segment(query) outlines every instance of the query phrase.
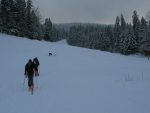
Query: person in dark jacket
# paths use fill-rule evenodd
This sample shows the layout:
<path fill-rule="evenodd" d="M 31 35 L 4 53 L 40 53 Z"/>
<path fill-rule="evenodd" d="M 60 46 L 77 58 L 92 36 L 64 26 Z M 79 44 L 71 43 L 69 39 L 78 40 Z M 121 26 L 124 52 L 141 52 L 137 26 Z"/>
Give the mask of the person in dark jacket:
<path fill-rule="evenodd" d="M 34 69 L 35 67 L 31 59 L 30 58 L 28 62 L 25 66 L 25 73 L 24 73 L 27 78 L 28 76 L 28 84 L 29 92 L 30 90 L 32 95 L 33 93 L 34 85 L 33 81 L 34 73 Z"/>
<path fill-rule="evenodd" d="M 35 76 L 39 76 L 39 69 L 38 68 L 40 64 L 38 58 L 36 56 L 33 60 L 34 66 L 35 66 L 34 70 L 35 72 Z"/>

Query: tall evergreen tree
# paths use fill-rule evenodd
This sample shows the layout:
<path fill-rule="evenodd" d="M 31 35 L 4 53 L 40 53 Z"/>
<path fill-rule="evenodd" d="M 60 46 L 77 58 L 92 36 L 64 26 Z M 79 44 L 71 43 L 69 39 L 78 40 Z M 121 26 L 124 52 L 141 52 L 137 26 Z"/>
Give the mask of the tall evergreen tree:
<path fill-rule="evenodd" d="M 140 21 L 138 17 L 137 11 L 133 11 L 132 21 L 133 23 L 133 31 L 137 42 L 138 44 L 140 40 L 141 40 L 139 36 L 140 28 Z"/>
<path fill-rule="evenodd" d="M 121 53 L 125 54 L 129 54 L 134 53 L 137 51 L 137 43 L 134 35 L 132 26 L 130 25 L 129 25 L 122 35 L 124 36 L 121 36 L 125 38 L 122 38 L 122 40 L 120 44 L 120 49 Z"/>
<path fill-rule="evenodd" d="M 2 32 L 7 33 L 9 33 L 8 27 L 9 17 L 10 5 L 9 0 L 1 0 L 1 15 L 2 19 L 1 17 L 2 21 Z"/>
<path fill-rule="evenodd" d="M 34 33 L 33 23 L 32 16 L 32 1 L 31 0 L 27 0 L 26 14 L 26 25 L 27 27 L 26 32 L 26 36 L 32 39 L 35 37 L 33 37 Z"/>
<path fill-rule="evenodd" d="M 126 24 L 125 20 L 123 16 L 123 14 L 121 14 L 121 20 L 120 18 L 121 22 L 121 31 L 124 31 L 126 28 Z"/>
<path fill-rule="evenodd" d="M 44 28 L 44 39 L 48 41 L 53 41 L 52 38 L 51 34 L 52 36 L 52 23 L 50 19 L 51 18 L 47 18 L 45 19 Z"/>
<path fill-rule="evenodd" d="M 15 19 L 17 24 L 16 25 L 18 31 L 17 35 L 20 36 L 25 36 L 25 31 L 27 28 L 26 23 L 25 19 L 26 21 L 26 4 L 25 0 L 15 0 L 15 10 L 17 14 L 16 18 Z"/>
<path fill-rule="evenodd" d="M 43 36 L 43 35 L 42 31 L 43 33 L 42 28 L 40 21 L 39 12 L 37 8 L 36 10 L 32 10 L 31 15 L 33 23 L 32 22 L 33 28 L 33 38 L 36 39 L 41 40 Z"/>
<path fill-rule="evenodd" d="M 147 30 L 147 40 L 150 40 L 150 20 L 148 21 Z"/>
<path fill-rule="evenodd" d="M 121 29 L 120 28 L 120 20 L 118 16 L 117 15 L 115 24 L 114 29 L 114 37 L 113 35 L 114 41 L 114 49 L 118 50 L 118 48 L 120 40 Z"/>
<path fill-rule="evenodd" d="M 9 34 L 11 34 L 16 35 L 17 33 L 17 23 L 15 19 L 17 16 L 17 14 L 15 8 L 15 2 L 13 0 L 9 0 L 9 6 L 10 8 L 8 18 L 9 18 L 8 21 L 7 25 L 8 23 Z"/>
<path fill-rule="evenodd" d="M 147 27 L 147 23 L 145 19 L 144 18 L 143 16 L 141 19 L 141 23 L 139 33 L 139 40 L 140 38 L 139 42 L 149 40 L 147 38 L 147 34 L 148 30 Z"/>

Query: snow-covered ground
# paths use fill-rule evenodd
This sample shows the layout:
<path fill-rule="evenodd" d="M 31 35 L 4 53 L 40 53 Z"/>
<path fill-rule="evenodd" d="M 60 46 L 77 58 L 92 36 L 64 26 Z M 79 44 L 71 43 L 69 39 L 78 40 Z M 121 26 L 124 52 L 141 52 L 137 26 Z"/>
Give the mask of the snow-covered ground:
<path fill-rule="evenodd" d="M 0 34 L 0 113 L 150 113 L 150 61 L 143 57 L 134 55 L 130 56 L 124 56 L 119 54 L 115 54 L 82 48 L 69 46 L 63 41 L 54 43 L 50 43 L 42 41 L 31 40 L 24 38 L 19 38 L 2 34 Z M 24 85 L 24 67 L 30 57 L 32 60 L 34 57 L 38 57 L 40 64 L 40 75 L 37 79 L 34 79 L 35 85 L 35 91 L 33 95 L 28 92 L 27 83 L 27 78 Z M 49 52 L 57 55 L 48 56 Z"/>

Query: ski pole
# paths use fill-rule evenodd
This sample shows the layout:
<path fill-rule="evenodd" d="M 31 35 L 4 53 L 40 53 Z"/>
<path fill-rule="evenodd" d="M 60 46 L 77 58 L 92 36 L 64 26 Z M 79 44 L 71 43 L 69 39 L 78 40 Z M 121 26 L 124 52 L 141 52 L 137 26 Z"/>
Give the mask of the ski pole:
<path fill-rule="evenodd" d="M 36 87 L 38 88 L 37 76 L 36 77 Z"/>
<path fill-rule="evenodd" d="M 25 78 L 24 76 L 23 85 L 23 89 L 25 85 Z"/>

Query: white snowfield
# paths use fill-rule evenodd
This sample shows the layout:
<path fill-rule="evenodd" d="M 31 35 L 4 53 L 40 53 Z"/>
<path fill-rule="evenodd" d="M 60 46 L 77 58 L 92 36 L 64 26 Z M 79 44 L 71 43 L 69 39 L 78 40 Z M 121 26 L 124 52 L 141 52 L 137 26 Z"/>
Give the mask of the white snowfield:
<path fill-rule="evenodd" d="M 18 37 L 0 34 L 0 113 L 150 113 L 150 62 L 144 57 L 139 55 L 135 55 L 125 56 L 118 54 L 105 52 L 70 46 L 64 43 L 65 41 L 61 42 L 51 43 L 43 41 L 30 40 L 25 38 L 18 38 Z M 24 82 L 24 67 L 27 62 L 31 57 L 32 60 L 36 56 L 40 62 L 40 76 L 36 79 L 34 77 L 35 90 L 33 96 L 28 92 L 27 79 L 25 79 L 25 85 Z M 57 55 L 49 56 L 49 52 Z"/>

